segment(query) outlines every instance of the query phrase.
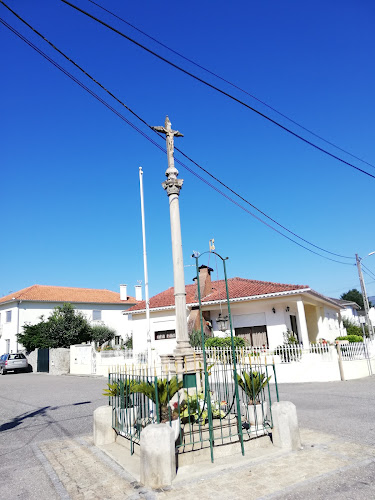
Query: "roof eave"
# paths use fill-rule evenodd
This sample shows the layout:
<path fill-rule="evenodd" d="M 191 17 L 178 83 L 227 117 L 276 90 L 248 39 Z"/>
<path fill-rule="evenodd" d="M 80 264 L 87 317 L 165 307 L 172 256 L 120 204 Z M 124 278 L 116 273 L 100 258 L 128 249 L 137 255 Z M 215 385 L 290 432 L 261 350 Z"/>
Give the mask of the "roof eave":
<path fill-rule="evenodd" d="M 298 289 L 281 292 L 276 292 L 269 294 L 263 294 L 259 295 L 234 298 L 229 299 L 230 303 L 240 302 L 254 300 L 265 299 L 282 296 L 294 295 L 311 291 L 311 288 L 305 288 L 303 289 Z M 156 308 L 150 308 L 150 312 L 167 310 L 171 310 L 176 309 L 174 305 L 165 306 Z M 223 303 L 226 299 L 221 300 L 205 301 L 202 302 L 202 306 L 213 305 Z M 146 312 L 146 309 L 142 309 L 140 310 L 130 311 L 128 310 L 123 312 L 124 315 L 133 314 L 141 314 Z M 187 307 L 199 306 L 198 301 L 193 303 L 188 303 Z"/>

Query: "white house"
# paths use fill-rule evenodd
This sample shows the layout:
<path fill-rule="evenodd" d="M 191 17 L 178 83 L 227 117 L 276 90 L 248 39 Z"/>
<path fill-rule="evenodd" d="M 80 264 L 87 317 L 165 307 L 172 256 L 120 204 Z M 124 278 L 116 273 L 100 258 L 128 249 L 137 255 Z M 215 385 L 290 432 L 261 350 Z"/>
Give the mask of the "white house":
<path fill-rule="evenodd" d="M 289 330 L 293 331 L 299 341 L 304 344 L 321 339 L 332 341 L 340 334 L 340 305 L 334 300 L 324 296 L 306 286 L 258 281 L 236 277 L 228 280 L 231 312 L 235 335 L 245 337 L 252 346 L 267 346 L 272 349 L 283 343 L 283 333 Z M 161 354 L 171 353 L 175 347 L 175 322 L 174 289 L 172 287 L 150 298 L 151 347 Z M 210 335 L 221 336 L 229 333 L 229 327 L 223 332 L 220 325 L 220 320 L 228 315 L 226 300 L 225 284 L 223 280 L 211 281 L 211 268 L 201 266 L 199 275 L 205 330 Z M 138 352 L 146 351 L 147 346 L 146 333 L 147 329 L 145 311 L 145 302 L 140 302 L 123 313 L 130 319 L 128 325 L 133 335 L 133 349 Z M 199 308 L 197 293 L 197 279 L 194 284 L 186 286 L 186 298 L 187 306 L 186 317 L 190 330 L 200 329 Z"/>
<path fill-rule="evenodd" d="M 25 323 L 35 324 L 39 322 L 42 315 L 47 320 L 55 307 L 67 302 L 72 304 L 77 310 L 82 312 L 92 324 L 103 324 L 114 329 L 116 333 L 115 342 L 119 343 L 128 330 L 127 325 L 128 318 L 122 314 L 125 308 L 129 308 L 137 303 L 136 299 L 127 295 L 127 285 L 120 285 L 120 293 L 103 289 L 76 288 L 55 286 L 34 285 L 0 298 L 0 353 L 16 352 L 23 347 L 17 341 L 17 333 L 22 333 L 22 328 Z M 136 294 L 140 300 L 141 287 L 137 285 Z"/>
<path fill-rule="evenodd" d="M 359 316 L 358 311 L 360 310 L 360 306 L 357 303 L 353 301 L 349 301 L 341 299 L 332 299 L 340 305 L 340 310 L 341 318 L 349 320 L 352 323 L 358 326 L 360 325 Z"/>

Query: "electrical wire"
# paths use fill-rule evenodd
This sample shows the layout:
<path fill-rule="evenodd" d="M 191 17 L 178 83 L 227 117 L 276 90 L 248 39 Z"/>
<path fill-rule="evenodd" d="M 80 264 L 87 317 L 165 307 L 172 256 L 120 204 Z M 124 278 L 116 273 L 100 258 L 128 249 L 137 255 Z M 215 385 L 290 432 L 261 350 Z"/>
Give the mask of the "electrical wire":
<path fill-rule="evenodd" d="M 66 0 L 61 0 L 61 1 L 90 18 L 118 34 L 132 43 L 173 67 L 203 84 L 227 97 L 259 115 L 280 128 L 309 145 L 325 154 L 354 169 L 374 179 L 375 179 L 375 175 L 370 173 L 339 157 L 305 138 L 253 107 L 223 90 L 181 67 L 152 50 L 105 22 Z"/>
<path fill-rule="evenodd" d="M 375 279 L 375 275 L 373 271 L 372 271 L 362 263 L 361 262 L 361 266 L 364 273 L 365 272 L 364 269 L 366 270 L 368 275 L 372 277 L 374 279 Z"/>
<path fill-rule="evenodd" d="M 131 122 L 103 99 L 90 89 L 77 78 L 66 70 L 51 58 L 24 36 L 11 26 L 4 20 L 0 17 L 0 22 L 17 36 L 21 39 L 48 61 L 70 78 L 82 88 L 113 112 L 130 126 L 164 153 L 167 153 L 166 149 L 160 145 Z M 176 157 L 174 161 L 183 167 L 193 175 L 240 208 L 251 215 L 265 225 L 285 238 L 308 251 L 321 257 L 334 262 L 345 265 L 356 265 L 336 260 L 321 254 L 303 245 L 284 234 L 241 205 L 208 181 L 195 172 L 180 160 Z"/>
<path fill-rule="evenodd" d="M 228 84 L 234 88 L 242 92 L 258 102 L 262 104 L 284 118 L 317 138 L 357 160 L 375 169 L 375 165 L 368 162 L 326 139 L 291 118 L 244 89 L 225 78 L 212 71 L 175 50 L 140 29 L 133 24 L 104 7 L 93 0 L 88 0 L 88 1 L 132 28 L 169 51 L 178 56 L 213 76 Z"/>
<path fill-rule="evenodd" d="M 311 242 L 295 233 L 281 224 L 254 205 L 207 170 L 196 162 L 177 147 L 174 148 L 187 159 L 221 185 L 244 202 L 256 210 L 277 225 L 302 241 L 328 254 L 347 259 L 352 259 L 353 257 L 346 256 L 329 251 Z M 79 65 L 63 52 L 19 15 L 3 2 L 3 0 L 0 0 L 8 10 L 53 48 L 55 50 L 106 92 L 120 104 L 124 107 L 151 130 L 156 133 L 159 137 L 163 136 L 154 130 L 148 123 L 105 87 L 98 81 L 88 73 Z"/>

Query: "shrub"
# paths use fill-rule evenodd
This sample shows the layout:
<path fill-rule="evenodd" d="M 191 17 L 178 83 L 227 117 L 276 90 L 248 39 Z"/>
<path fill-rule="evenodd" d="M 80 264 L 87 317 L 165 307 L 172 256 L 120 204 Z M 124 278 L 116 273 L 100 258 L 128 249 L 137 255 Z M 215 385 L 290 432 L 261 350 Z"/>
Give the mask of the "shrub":
<path fill-rule="evenodd" d="M 363 334 L 361 327 L 353 323 L 349 320 L 348 319 L 344 319 L 343 322 L 343 326 L 344 326 L 346 330 L 348 335 L 351 335 L 362 336 L 362 332 Z"/>
<path fill-rule="evenodd" d="M 201 331 L 199 330 L 193 330 L 189 335 L 189 341 L 191 346 L 194 347 L 198 347 L 198 348 L 202 346 Z M 207 334 L 204 333 L 204 343 L 209 338 Z"/>
<path fill-rule="evenodd" d="M 363 336 L 357 335 L 349 335 L 345 336 L 337 337 L 336 340 L 346 340 L 350 342 L 350 343 L 354 343 L 363 342 Z"/>
<path fill-rule="evenodd" d="M 91 336 L 92 340 L 96 342 L 100 345 L 110 341 L 114 338 L 115 334 L 115 330 L 112 329 L 107 326 L 103 325 L 95 325 L 91 327 Z"/>
<path fill-rule="evenodd" d="M 223 338 L 219 337 L 209 337 L 205 342 L 205 347 L 211 348 L 212 347 L 231 348 L 232 344 L 231 343 L 231 337 L 227 337 Z M 246 347 L 246 340 L 241 337 L 233 337 L 234 345 L 235 348 L 239 348 Z"/>
<path fill-rule="evenodd" d="M 124 342 L 124 345 L 126 349 L 133 349 L 133 339 L 132 335 L 127 335 Z"/>

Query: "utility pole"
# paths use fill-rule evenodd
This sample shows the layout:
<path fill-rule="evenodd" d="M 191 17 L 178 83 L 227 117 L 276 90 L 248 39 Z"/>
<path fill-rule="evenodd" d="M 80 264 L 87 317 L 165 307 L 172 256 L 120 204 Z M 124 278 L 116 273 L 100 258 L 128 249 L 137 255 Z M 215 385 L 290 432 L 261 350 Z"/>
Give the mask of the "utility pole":
<path fill-rule="evenodd" d="M 164 126 L 151 127 L 156 131 L 166 135 L 166 139 L 168 162 L 168 167 L 165 173 L 167 180 L 161 184 L 166 191 L 169 199 L 170 217 L 172 248 L 174 280 L 174 288 L 176 319 L 176 338 L 177 346 L 174 353 L 176 361 L 180 361 L 183 356 L 192 354 L 192 350 L 189 340 L 187 324 L 186 294 L 185 287 L 182 243 L 179 204 L 179 195 L 183 184 L 183 180 L 177 178 L 179 171 L 175 168 L 174 159 L 174 137 L 184 137 L 181 133 L 172 129 L 170 120 L 167 115 Z"/>
<path fill-rule="evenodd" d="M 357 255 L 359 254 L 355 254 L 357 267 L 362 293 L 364 305 L 366 320 L 368 327 L 369 334 L 371 339 L 374 337 L 374 333 L 372 324 L 369 317 L 369 305 L 366 290 L 362 272 L 361 263 L 362 258 Z"/>

